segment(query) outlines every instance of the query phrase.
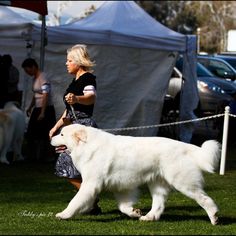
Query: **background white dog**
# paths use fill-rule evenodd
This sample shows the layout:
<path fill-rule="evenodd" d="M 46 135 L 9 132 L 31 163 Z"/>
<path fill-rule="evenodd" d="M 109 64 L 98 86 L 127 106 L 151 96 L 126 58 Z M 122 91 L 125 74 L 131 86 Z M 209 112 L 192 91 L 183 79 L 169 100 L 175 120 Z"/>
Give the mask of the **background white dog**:
<path fill-rule="evenodd" d="M 137 137 L 114 135 L 98 129 L 77 124 L 73 124 L 63 128 L 60 133 L 52 138 L 51 143 L 54 146 L 66 145 L 71 155 L 74 164 L 81 174 L 83 181 L 79 191 L 70 202 L 65 210 L 57 214 L 56 217 L 62 219 L 67 219 L 72 217 L 76 213 L 82 213 L 90 210 L 97 195 L 104 189 L 112 191 L 117 198 L 119 210 L 131 217 L 137 217 L 141 220 L 148 221 L 158 220 L 163 212 L 165 201 L 172 187 L 189 197 L 195 200 L 199 205 L 205 209 L 213 225 L 217 224 L 217 207 L 213 200 L 205 193 L 202 186 L 203 178 L 201 171 L 213 172 L 218 163 L 220 148 L 219 143 L 213 140 L 207 141 L 200 147 L 171 139 L 160 137 Z M 141 210 L 132 208 L 136 198 L 136 188 L 143 184 L 147 184 L 149 188 L 152 198 L 152 209 L 144 216 L 141 215 Z"/>
<path fill-rule="evenodd" d="M 22 110 L 17 106 L 15 102 L 7 102 L 4 106 L 4 108 L 0 110 L 0 162 L 4 163 L 9 164 L 9 162 L 7 158 L 7 152 L 12 151 L 13 151 L 14 155 L 13 159 L 16 160 L 23 160 L 22 152 L 22 144 L 24 139 L 24 135 L 26 123 L 25 120 L 25 116 Z"/>

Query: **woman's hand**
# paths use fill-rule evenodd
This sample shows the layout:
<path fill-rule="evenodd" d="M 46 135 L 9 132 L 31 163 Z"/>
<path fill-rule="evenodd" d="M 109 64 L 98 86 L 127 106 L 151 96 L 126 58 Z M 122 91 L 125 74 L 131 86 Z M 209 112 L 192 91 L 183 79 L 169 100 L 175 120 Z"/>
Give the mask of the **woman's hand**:
<path fill-rule="evenodd" d="M 68 148 L 64 145 L 59 146 L 55 147 L 55 152 L 57 153 L 61 153 L 66 152 L 64 151 Z"/>
<path fill-rule="evenodd" d="M 55 133 L 56 133 L 57 129 L 53 127 L 49 132 L 49 137 L 50 141 L 51 139 Z"/>
<path fill-rule="evenodd" d="M 65 97 L 66 102 L 71 105 L 77 103 L 78 101 L 77 102 L 77 97 L 72 93 L 68 93 Z"/>

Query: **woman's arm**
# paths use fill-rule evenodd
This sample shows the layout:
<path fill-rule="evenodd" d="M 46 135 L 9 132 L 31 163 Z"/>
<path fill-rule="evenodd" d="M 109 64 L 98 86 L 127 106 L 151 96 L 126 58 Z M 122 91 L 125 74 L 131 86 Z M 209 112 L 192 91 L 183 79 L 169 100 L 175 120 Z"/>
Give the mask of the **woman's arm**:
<path fill-rule="evenodd" d="M 79 103 L 85 105 L 91 105 L 95 103 L 96 99 L 96 95 L 94 94 L 86 94 L 81 96 L 77 96 L 71 93 L 67 94 L 69 95 L 68 101 L 66 97 L 66 99 L 68 103 L 68 104 L 72 104 Z"/>
<path fill-rule="evenodd" d="M 50 140 L 54 134 L 55 134 L 57 130 L 63 126 L 64 124 L 63 118 L 67 117 L 66 116 L 67 110 L 65 110 L 60 118 L 51 130 L 50 129 L 49 136 Z"/>
<path fill-rule="evenodd" d="M 79 96 L 76 96 L 76 95 L 72 93 L 68 93 L 65 98 L 68 104 L 72 104 L 79 103 L 85 105 L 91 105 L 95 103 L 96 99 L 96 90 L 94 86 L 93 85 L 89 85 L 84 88 L 83 95 Z"/>

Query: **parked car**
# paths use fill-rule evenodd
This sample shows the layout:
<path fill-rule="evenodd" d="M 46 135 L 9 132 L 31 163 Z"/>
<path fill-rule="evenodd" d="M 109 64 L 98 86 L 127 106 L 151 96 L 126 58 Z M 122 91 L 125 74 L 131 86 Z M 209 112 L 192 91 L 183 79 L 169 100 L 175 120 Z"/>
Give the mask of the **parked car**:
<path fill-rule="evenodd" d="M 232 56 L 234 55 L 217 54 L 216 53 L 215 57 L 225 60 L 227 62 L 236 70 L 236 55 Z"/>
<path fill-rule="evenodd" d="M 215 114 L 217 108 L 219 104 L 223 103 L 227 103 L 233 99 L 231 95 L 236 92 L 236 85 L 233 83 L 226 80 L 223 80 L 215 76 L 208 70 L 204 66 L 197 62 L 197 84 L 199 95 L 199 99 L 200 99 L 196 115 L 201 116 Z M 180 96 L 182 84 L 184 83 L 183 77 L 181 72 L 182 70 L 182 65 L 183 63 L 181 59 L 177 61 L 176 66 L 173 71 L 169 84 L 167 95 L 169 102 L 171 97 L 173 101 L 173 109 L 179 109 Z"/>
<path fill-rule="evenodd" d="M 236 70 L 226 61 L 218 57 L 205 55 L 198 55 L 197 57 L 197 61 L 201 63 L 203 65 L 209 70 L 216 76 L 229 80 L 234 81 L 236 78 Z"/>

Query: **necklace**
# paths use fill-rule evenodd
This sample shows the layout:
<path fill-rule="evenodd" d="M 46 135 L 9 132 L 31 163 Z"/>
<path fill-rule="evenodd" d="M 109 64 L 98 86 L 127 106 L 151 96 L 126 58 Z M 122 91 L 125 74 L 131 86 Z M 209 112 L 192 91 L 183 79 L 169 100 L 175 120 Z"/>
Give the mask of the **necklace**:
<path fill-rule="evenodd" d="M 80 78 L 85 72 L 86 74 L 86 71 L 81 71 L 80 73 L 76 74 L 76 80 Z"/>

